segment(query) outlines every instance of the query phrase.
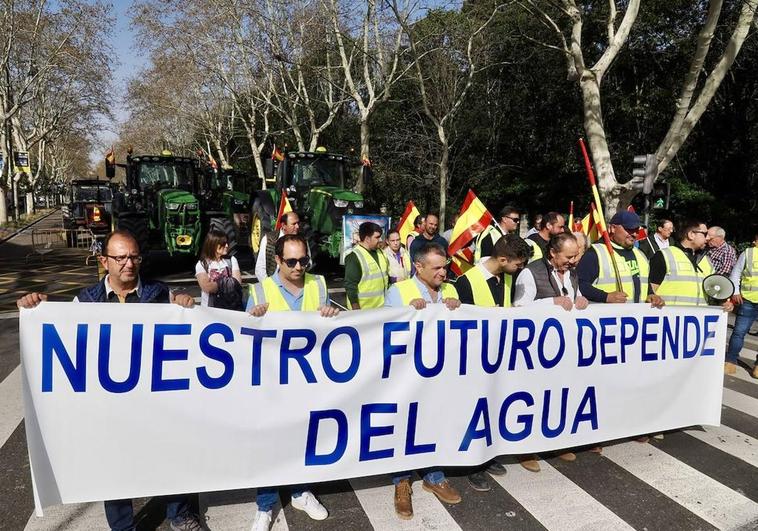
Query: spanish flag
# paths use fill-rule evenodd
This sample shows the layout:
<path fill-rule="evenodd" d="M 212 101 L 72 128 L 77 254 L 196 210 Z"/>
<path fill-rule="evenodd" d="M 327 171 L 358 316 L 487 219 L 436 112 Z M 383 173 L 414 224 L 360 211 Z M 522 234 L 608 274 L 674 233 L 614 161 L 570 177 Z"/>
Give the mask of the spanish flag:
<path fill-rule="evenodd" d="M 465 247 L 480 233 L 493 222 L 493 217 L 470 188 L 461 207 L 459 217 L 453 229 L 449 245 L 448 252 L 449 256 L 454 256 L 457 252 Z"/>
<path fill-rule="evenodd" d="M 466 273 L 470 269 L 474 266 L 474 257 L 473 253 L 469 247 L 464 247 L 451 257 L 451 269 L 456 276 L 459 277 Z"/>
<path fill-rule="evenodd" d="M 407 240 L 408 235 L 415 230 L 413 223 L 415 219 L 420 213 L 413 201 L 408 201 L 404 211 L 395 229 L 400 233 L 400 240 L 404 245 Z"/>
<path fill-rule="evenodd" d="M 114 148 L 113 144 L 107 153 L 106 152 L 105 159 L 107 164 L 110 165 L 115 165 L 116 161 Z"/>
<path fill-rule="evenodd" d="M 287 197 L 286 190 L 282 190 L 279 208 L 277 214 L 277 216 L 275 228 L 275 232 L 279 233 L 278 232 L 281 228 L 281 220 L 283 215 L 288 212 L 292 212 L 293 210 L 289 201 Z"/>
<path fill-rule="evenodd" d="M 280 151 L 274 143 L 271 159 L 277 161 L 281 162 L 280 161 L 284 160 L 284 155 L 281 150 Z"/>
<path fill-rule="evenodd" d="M 599 233 L 599 228 L 597 222 L 597 213 L 595 209 L 594 202 L 591 206 L 590 213 L 585 216 L 582 220 L 575 225 L 575 229 L 584 233 L 587 237 L 590 243 L 594 243 L 600 238 Z"/>

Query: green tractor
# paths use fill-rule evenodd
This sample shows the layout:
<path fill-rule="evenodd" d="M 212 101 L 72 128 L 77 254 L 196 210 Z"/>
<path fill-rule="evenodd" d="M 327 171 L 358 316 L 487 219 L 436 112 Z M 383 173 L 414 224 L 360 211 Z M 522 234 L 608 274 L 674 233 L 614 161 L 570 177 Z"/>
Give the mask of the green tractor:
<path fill-rule="evenodd" d="M 217 229 L 226 234 L 229 245 L 228 254 L 236 255 L 239 241 L 239 226 L 235 221 L 239 214 L 235 215 L 238 211 L 243 211 L 245 221 L 249 222 L 249 196 L 230 189 L 235 183 L 231 180 L 233 169 L 218 170 L 200 161 L 201 171 L 197 173 L 195 181 L 196 196 L 200 199 L 201 218 L 204 235 L 211 229 Z M 245 228 L 244 234 L 248 233 L 249 229 Z"/>
<path fill-rule="evenodd" d="M 251 195 L 252 189 L 250 176 L 246 173 L 232 168 L 225 168 L 217 170 L 206 168 L 207 184 L 204 189 L 212 191 L 214 209 L 222 212 L 232 223 L 233 228 L 236 232 L 236 246 L 249 246 L 249 240 L 246 236 L 241 239 L 240 235 L 250 235 L 250 221 Z"/>
<path fill-rule="evenodd" d="M 251 226 L 251 248 L 256 255 L 259 251 L 260 241 L 265 231 L 274 230 L 282 190 L 286 190 L 287 196 L 293 209 L 299 213 L 303 222 L 302 229 L 309 241 L 312 253 L 326 255 L 332 258 L 339 258 L 342 248 L 342 217 L 347 214 L 359 214 L 364 212 L 364 199 L 362 195 L 350 190 L 349 186 L 363 168 L 355 158 L 326 152 L 322 147 L 315 152 L 288 152 L 275 169 L 270 165 L 268 170 L 275 178 L 274 188 L 258 191 L 254 196 Z"/>
<path fill-rule="evenodd" d="M 143 254 L 158 251 L 165 251 L 173 257 L 196 257 L 201 243 L 201 216 L 199 199 L 193 194 L 198 168 L 195 158 L 176 157 L 166 150 L 159 155 L 133 155 L 129 151 L 125 164 L 118 164 L 106 158 L 106 177 L 114 178 L 116 165 L 126 170 L 126 179 L 122 190 L 113 195 L 113 228 L 127 230 L 135 236 Z"/>

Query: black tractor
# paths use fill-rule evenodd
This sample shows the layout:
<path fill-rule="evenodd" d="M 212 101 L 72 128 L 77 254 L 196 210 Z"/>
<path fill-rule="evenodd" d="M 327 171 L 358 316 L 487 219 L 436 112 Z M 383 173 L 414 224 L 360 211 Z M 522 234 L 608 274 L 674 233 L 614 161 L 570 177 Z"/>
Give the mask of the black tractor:
<path fill-rule="evenodd" d="M 76 247 L 78 243 L 78 237 L 82 229 L 89 230 L 95 238 L 104 238 L 109 232 L 111 227 L 113 194 L 111 185 L 107 181 L 92 179 L 76 179 L 69 182 L 68 202 L 62 206 L 63 220 L 63 225 L 66 230 L 67 243 L 68 247 Z"/>

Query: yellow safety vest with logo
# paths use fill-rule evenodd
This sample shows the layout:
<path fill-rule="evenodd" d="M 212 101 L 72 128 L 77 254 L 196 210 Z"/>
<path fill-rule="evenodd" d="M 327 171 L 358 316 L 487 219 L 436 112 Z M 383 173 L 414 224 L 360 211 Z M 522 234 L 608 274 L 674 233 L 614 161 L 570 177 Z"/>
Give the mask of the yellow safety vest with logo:
<path fill-rule="evenodd" d="M 509 274 L 504 274 L 504 298 L 500 305 L 496 303 L 489 286 L 479 266 L 469 269 L 463 276 L 469 280 L 474 300 L 474 306 L 491 307 L 501 306 L 507 308 L 512 306 L 511 299 L 511 292 L 513 277 Z"/>
<path fill-rule="evenodd" d="M 482 245 L 486 237 L 487 238 L 491 238 L 493 246 L 503 235 L 501 230 L 493 225 L 489 225 L 485 230 L 480 233 L 476 239 L 474 257 L 474 263 L 478 263 L 482 257 Z"/>
<path fill-rule="evenodd" d="M 527 237 L 525 240 L 528 245 L 532 248 L 532 255 L 527 262 L 530 263 L 539 260 L 543 257 L 543 253 L 541 247 L 537 243 Z"/>
<path fill-rule="evenodd" d="M 619 255 L 615 258 L 623 290 L 627 296 L 627 302 L 634 302 L 634 286 L 633 277 L 635 273 L 639 273 L 640 289 L 640 302 L 644 302 L 647 298 L 648 290 L 649 263 L 644 254 L 638 248 L 632 248 L 637 261 L 637 269 L 633 270 L 625 259 Z M 607 293 L 616 292 L 616 278 L 608 249 L 604 244 L 597 243 L 592 245 L 598 257 L 599 273 L 598 278 L 592 283 L 595 287 Z"/>
<path fill-rule="evenodd" d="M 397 283 L 394 285 L 397 287 L 403 305 L 408 305 L 412 300 L 416 299 L 423 298 L 420 290 L 414 277 Z M 454 286 L 448 283 L 443 283 L 440 288 L 441 298 L 445 299 L 450 298 L 457 299 L 459 298 Z"/>
<path fill-rule="evenodd" d="M 261 282 L 249 286 L 249 295 L 252 299 L 254 305 L 269 303 L 268 311 L 280 312 L 281 311 L 293 311 L 282 294 L 279 287 L 272 277 L 267 277 Z M 320 275 L 314 275 L 306 273 L 303 291 L 303 299 L 300 311 L 317 311 L 320 307 L 325 306 L 328 302 L 328 294 L 326 282 L 324 277 Z"/>
<path fill-rule="evenodd" d="M 358 302 L 361 309 L 370 309 L 383 307 L 385 294 L 389 284 L 388 270 L 389 266 L 387 259 L 383 252 L 377 250 L 378 264 L 370 252 L 360 245 L 354 245 L 353 251 L 358 259 L 361 266 L 362 276 L 358 286 Z M 348 308 L 352 307 L 352 302 L 348 300 Z"/>
<path fill-rule="evenodd" d="M 708 304 L 707 300 L 702 288 L 703 279 L 713 273 L 713 266 L 706 255 L 698 263 L 699 272 L 684 251 L 677 247 L 671 247 L 660 250 L 665 260 L 666 266 L 666 276 L 656 291 L 656 294 L 663 298 L 666 304 L 674 306 L 682 305 L 699 306 Z"/>
<path fill-rule="evenodd" d="M 745 250 L 745 266 L 741 274 L 740 288 L 740 292 L 743 298 L 755 304 L 758 304 L 758 252 L 754 246 Z"/>

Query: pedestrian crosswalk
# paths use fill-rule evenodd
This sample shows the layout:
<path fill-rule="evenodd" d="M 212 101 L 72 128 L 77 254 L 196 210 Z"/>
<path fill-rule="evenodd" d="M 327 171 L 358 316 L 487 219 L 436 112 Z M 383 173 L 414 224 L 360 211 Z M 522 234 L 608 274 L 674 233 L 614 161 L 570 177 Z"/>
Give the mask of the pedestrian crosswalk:
<path fill-rule="evenodd" d="M 466 530 L 516 529 L 581 530 L 688 529 L 758 530 L 758 382 L 742 367 L 735 376 L 725 377 L 722 426 L 695 426 L 667 433 L 664 439 L 641 443 L 634 441 L 607 442 L 601 454 L 579 451 L 575 463 L 544 455 L 539 473 L 528 472 L 511 457 L 500 458 L 508 474 L 489 478 L 492 489 L 485 493 L 473 491 L 466 481 L 466 470 L 448 470 L 449 481 L 461 492 L 463 500 L 459 505 L 448 506 L 423 489 L 419 476 L 414 477 L 413 492 L 414 519 L 405 521 L 396 518 L 393 503 L 394 486 L 387 475 L 315 485 L 311 488 L 330 512 L 330 518 L 318 523 L 292 508 L 286 488 L 281 491 L 284 507 L 277 508 L 272 529 L 282 531 L 291 529 L 340 530 L 364 529 L 387 530 Z M 70 504 L 46 509 L 43 519 L 34 515 L 28 467 L 19 476 L 27 483 L 13 486 L 15 493 L 9 498 L 0 486 L 2 516 L 0 528 L 33 531 L 107 529 L 101 503 Z M 15 457 L 15 467 L 27 467 L 23 433 L 20 366 L 0 374 L 0 467 L 6 467 Z M 210 530 L 250 530 L 256 510 L 254 488 L 235 491 L 199 493 L 196 507 Z M 165 508 L 158 500 L 135 500 L 142 529 L 168 529 L 162 521 Z M 745 350 L 743 354 L 753 357 L 757 352 Z"/>

